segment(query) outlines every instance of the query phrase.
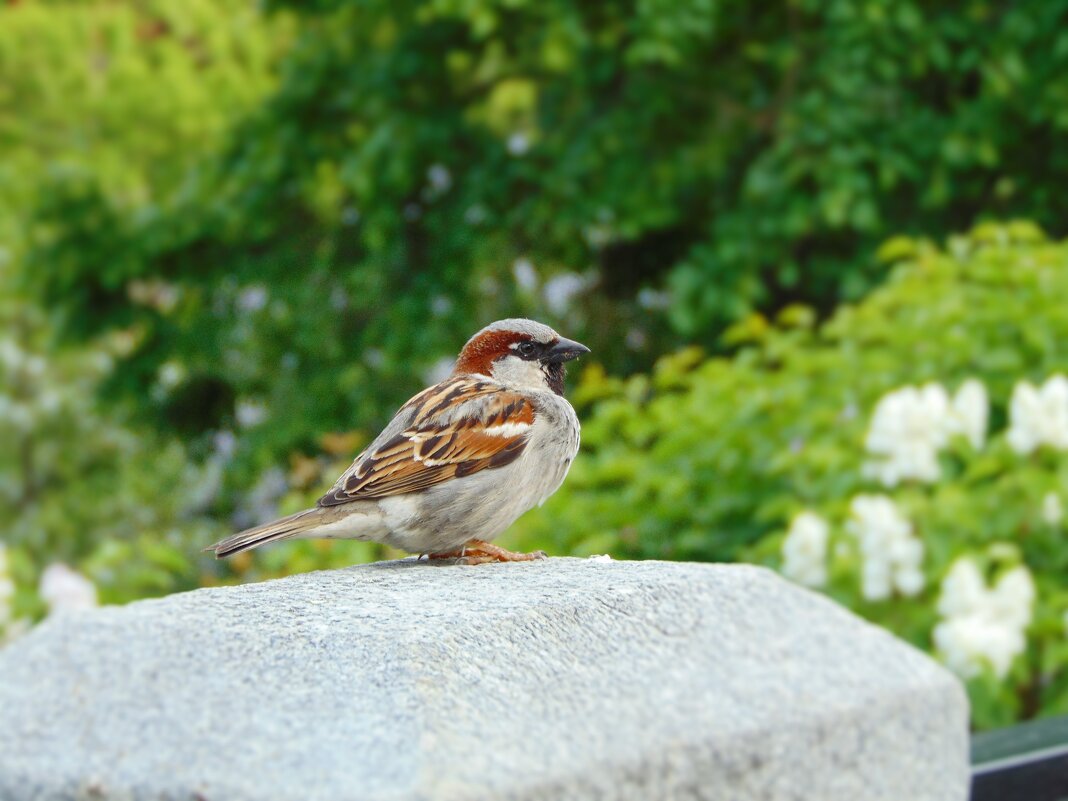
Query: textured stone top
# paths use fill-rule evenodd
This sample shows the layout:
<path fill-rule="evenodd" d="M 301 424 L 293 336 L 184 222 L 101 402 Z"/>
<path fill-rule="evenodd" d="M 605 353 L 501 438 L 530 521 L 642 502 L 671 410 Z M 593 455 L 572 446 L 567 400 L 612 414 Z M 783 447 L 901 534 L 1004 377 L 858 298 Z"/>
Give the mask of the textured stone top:
<path fill-rule="evenodd" d="M 863 799 L 962 801 L 967 797 L 967 706 L 958 682 L 927 657 L 828 601 L 755 567 L 551 558 L 544 562 L 469 567 L 400 561 L 308 574 L 258 584 L 208 589 L 50 620 L 0 654 L 0 799 L 381 800 L 390 799 Z"/>

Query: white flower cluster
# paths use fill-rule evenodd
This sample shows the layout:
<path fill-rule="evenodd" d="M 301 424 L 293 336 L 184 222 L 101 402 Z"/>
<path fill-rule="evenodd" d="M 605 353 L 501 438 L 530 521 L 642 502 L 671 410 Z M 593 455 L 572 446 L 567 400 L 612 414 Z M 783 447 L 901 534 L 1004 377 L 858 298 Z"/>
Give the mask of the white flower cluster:
<path fill-rule="evenodd" d="M 829 536 L 829 525 L 821 516 L 809 511 L 804 511 L 794 516 L 782 545 L 783 563 L 782 572 L 787 578 L 810 587 L 823 587 L 827 580 L 827 568 L 826 561 Z"/>
<path fill-rule="evenodd" d="M 925 581 L 922 569 L 924 545 L 913 533 L 912 525 L 900 512 L 892 500 L 885 496 L 858 495 L 852 500 L 850 507 L 851 517 L 845 526 L 857 539 L 862 560 L 862 595 L 869 601 L 886 600 L 895 591 L 905 596 L 917 595 L 923 588 Z"/>
<path fill-rule="evenodd" d="M 64 564 L 56 562 L 50 565 L 43 571 L 37 592 L 49 607 L 49 614 L 59 613 L 71 610 L 90 608 L 97 606 L 97 592 L 94 584 L 88 579 Z"/>
<path fill-rule="evenodd" d="M 938 454 L 952 436 L 959 434 L 966 437 L 977 450 L 983 446 L 986 437 L 989 405 L 986 389 L 978 380 L 972 379 L 965 382 L 951 399 L 942 384 L 930 383 L 922 387 L 907 386 L 887 394 L 877 403 L 865 444 L 867 451 L 876 458 L 864 466 L 864 474 L 881 482 L 884 486 L 894 487 L 904 480 L 913 479 L 923 482 L 936 482 L 941 476 Z"/>
<path fill-rule="evenodd" d="M 1023 566 L 1016 567 L 1003 574 L 993 587 L 988 587 L 975 560 L 964 556 L 955 561 L 943 580 L 938 610 L 944 619 L 934 629 L 933 640 L 949 668 L 962 677 L 968 678 L 980 672 L 987 664 L 1001 680 L 1007 675 L 1014 659 L 1024 651 L 1026 644 L 1024 632 L 1031 620 L 1035 589 L 1030 572 Z"/>
<path fill-rule="evenodd" d="M 1015 386 L 1010 404 L 1010 424 L 1007 437 L 1010 446 L 1019 454 L 1026 455 L 1044 445 L 1060 450 L 1068 450 L 1068 378 L 1059 374 L 1051 377 L 1039 388 L 1024 380 Z"/>
<path fill-rule="evenodd" d="M 587 289 L 590 283 L 587 277 L 574 273 L 568 272 L 555 275 L 546 282 L 542 293 L 545 304 L 552 313 L 557 316 L 563 316 L 569 311 L 575 298 Z"/>

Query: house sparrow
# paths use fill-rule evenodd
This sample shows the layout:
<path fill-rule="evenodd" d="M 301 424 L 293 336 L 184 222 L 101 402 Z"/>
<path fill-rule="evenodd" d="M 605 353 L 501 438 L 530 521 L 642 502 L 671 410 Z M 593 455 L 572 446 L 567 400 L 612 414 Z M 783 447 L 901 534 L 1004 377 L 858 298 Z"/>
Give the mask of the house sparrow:
<path fill-rule="evenodd" d="M 378 542 L 433 558 L 458 558 L 469 564 L 494 561 L 528 561 L 545 555 L 514 553 L 489 543 L 525 512 L 546 500 L 560 486 L 579 448 L 579 420 L 564 394 L 565 362 L 590 352 L 586 346 L 562 337 L 547 326 L 528 319 L 505 319 L 483 328 L 466 343 L 449 378 L 427 389 L 404 404 L 384 430 L 354 461 L 314 508 L 235 534 L 207 548 L 221 558 L 279 540 L 303 538 L 346 538 Z"/>

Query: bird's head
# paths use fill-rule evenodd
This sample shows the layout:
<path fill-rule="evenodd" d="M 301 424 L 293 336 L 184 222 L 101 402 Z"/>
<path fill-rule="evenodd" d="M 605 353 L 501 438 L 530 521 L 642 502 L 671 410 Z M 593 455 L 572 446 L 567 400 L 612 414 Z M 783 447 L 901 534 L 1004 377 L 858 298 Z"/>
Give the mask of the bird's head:
<path fill-rule="evenodd" d="M 550 389 L 558 395 L 563 395 L 565 370 L 564 363 L 591 351 L 585 345 L 562 337 L 551 328 L 535 321 L 515 318 L 498 321 L 487 326 L 473 336 L 462 349 L 453 374 L 484 374 L 514 389 Z"/>

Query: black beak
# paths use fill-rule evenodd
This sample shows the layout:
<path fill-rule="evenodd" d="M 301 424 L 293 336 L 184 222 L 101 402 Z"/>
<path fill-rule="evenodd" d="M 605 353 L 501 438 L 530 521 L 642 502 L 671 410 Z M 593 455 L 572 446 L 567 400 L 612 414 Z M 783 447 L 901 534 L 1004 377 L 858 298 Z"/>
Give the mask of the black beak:
<path fill-rule="evenodd" d="M 550 363 L 561 363 L 574 359 L 591 352 L 588 347 L 578 342 L 564 338 L 560 338 L 557 343 L 550 348 L 543 358 L 543 361 Z"/>

